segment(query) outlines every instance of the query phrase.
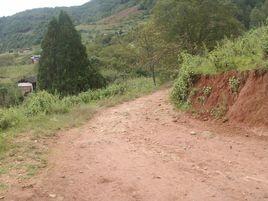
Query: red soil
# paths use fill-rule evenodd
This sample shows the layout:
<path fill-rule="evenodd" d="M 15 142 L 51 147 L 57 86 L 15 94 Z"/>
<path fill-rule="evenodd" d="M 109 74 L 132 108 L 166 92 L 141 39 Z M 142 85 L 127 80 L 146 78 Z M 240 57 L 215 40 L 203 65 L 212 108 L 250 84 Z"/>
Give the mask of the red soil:
<path fill-rule="evenodd" d="M 259 137 L 261 133 L 257 135 L 243 128 L 234 128 L 227 125 L 219 125 L 201 121 L 191 118 L 183 113 L 174 111 L 168 100 L 169 91 L 163 90 L 142 98 L 100 111 L 84 126 L 59 133 L 54 145 L 50 149 L 48 165 L 39 175 L 25 183 L 19 183 L 12 185 L 8 194 L 0 200 L 9 201 L 194 201 L 268 201 L 268 158 L 267 137 Z M 267 135 L 268 129 L 262 131 Z"/>
<path fill-rule="evenodd" d="M 124 19 L 136 14 L 141 13 L 141 12 L 138 8 L 137 6 L 133 6 L 135 7 L 131 7 L 123 10 L 113 15 L 103 19 L 99 21 L 99 23 L 108 24 L 114 24 L 119 23 Z"/>
<path fill-rule="evenodd" d="M 210 76 L 201 76 L 194 85 L 194 88 L 198 91 L 191 99 L 194 111 L 198 113 L 203 118 L 220 117 L 227 121 L 233 122 L 255 127 L 268 127 L 268 70 L 256 70 L 254 71 L 248 71 L 241 73 L 234 71 L 222 74 Z M 239 80 L 239 88 L 237 93 L 233 93 L 228 79 L 234 77 Z M 204 87 L 211 87 L 212 89 L 211 93 L 207 95 L 204 94 Z"/>

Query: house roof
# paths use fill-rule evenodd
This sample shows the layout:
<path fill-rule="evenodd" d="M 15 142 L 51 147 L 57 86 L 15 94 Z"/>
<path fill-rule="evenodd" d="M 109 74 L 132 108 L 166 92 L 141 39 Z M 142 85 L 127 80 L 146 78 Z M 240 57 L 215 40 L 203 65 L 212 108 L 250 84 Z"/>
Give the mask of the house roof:
<path fill-rule="evenodd" d="M 33 87 L 32 83 L 19 83 L 18 86 L 21 87 Z"/>
<path fill-rule="evenodd" d="M 17 82 L 19 83 L 30 83 L 35 84 L 37 81 L 37 77 L 35 76 L 30 76 L 32 77 L 28 77 L 22 78 L 22 79 Z"/>

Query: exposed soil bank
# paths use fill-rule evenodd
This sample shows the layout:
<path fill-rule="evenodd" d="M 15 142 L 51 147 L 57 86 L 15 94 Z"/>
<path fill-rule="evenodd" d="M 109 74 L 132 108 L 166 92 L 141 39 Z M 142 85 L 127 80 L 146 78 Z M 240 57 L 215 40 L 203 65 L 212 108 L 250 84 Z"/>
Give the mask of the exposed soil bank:
<path fill-rule="evenodd" d="M 226 121 L 241 123 L 249 126 L 258 127 L 268 127 L 268 70 L 253 70 L 255 71 L 236 72 L 234 71 L 222 74 L 209 76 L 200 76 L 195 83 L 190 99 L 193 106 L 193 112 L 195 112 L 203 118 L 220 118 Z"/>

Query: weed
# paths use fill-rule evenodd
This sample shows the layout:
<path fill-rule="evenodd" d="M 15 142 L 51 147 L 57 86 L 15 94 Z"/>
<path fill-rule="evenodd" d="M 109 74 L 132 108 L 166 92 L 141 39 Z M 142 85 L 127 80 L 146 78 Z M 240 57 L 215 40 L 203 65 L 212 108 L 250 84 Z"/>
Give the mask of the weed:
<path fill-rule="evenodd" d="M 240 80 L 234 76 L 230 78 L 229 79 L 229 85 L 233 93 L 238 93 L 240 85 Z"/>
<path fill-rule="evenodd" d="M 205 53 L 203 56 L 192 56 L 192 60 L 199 61 L 192 64 L 192 69 L 195 73 L 200 74 L 214 74 L 219 72 L 223 72 L 231 70 L 237 70 L 242 71 L 251 69 L 262 68 L 267 65 L 266 61 L 268 57 L 268 40 L 267 38 L 268 26 L 264 26 L 254 30 L 248 32 L 242 36 L 234 40 L 230 39 L 226 39 L 219 43 L 217 47 L 213 51 Z M 182 65 L 188 65 L 186 63 Z"/>
<path fill-rule="evenodd" d="M 207 86 L 203 88 L 203 94 L 207 97 L 209 97 L 210 96 L 212 91 L 212 87 L 208 86 Z"/>
<path fill-rule="evenodd" d="M 192 76 L 193 74 L 191 70 L 191 65 L 192 67 L 194 60 L 193 62 L 192 57 L 191 55 L 186 53 L 182 53 L 181 55 L 182 61 L 182 66 L 180 70 L 179 75 L 176 81 L 175 82 L 171 95 L 171 98 L 174 103 L 179 107 L 180 107 L 186 103 L 187 103 L 191 90 L 192 84 Z"/>
<path fill-rule="evenodd" d="M 226 105 L 222 103 L 223 104 L 219 104 L 217 107 L 213 108 L 210 112 L 213 117 L 217 119 L 221 119 L 225 115 L 227 111 L 227 107 Z"/>
<path fill-rule="evenodd" d="M 200 104 L 204 105 L 206 101 L 206 97 L 204 96 L 199 96 L 197 99 Z"/>

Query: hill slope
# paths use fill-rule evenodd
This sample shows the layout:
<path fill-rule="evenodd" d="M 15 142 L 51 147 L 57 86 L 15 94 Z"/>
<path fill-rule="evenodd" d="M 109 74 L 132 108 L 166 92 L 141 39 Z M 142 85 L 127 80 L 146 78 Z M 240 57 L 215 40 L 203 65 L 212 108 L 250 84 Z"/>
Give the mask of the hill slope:
<path fill-rule="evenodd" d="M 44 8 L 29 10 L 19 13 L 9 17 L 4 17 L 0 18 L 0 52 L 9 51 L 7 50 L 13 49 L 27 47 L 38 44 L 40 44 L 47 25 L 50 19 L 54 16 L 59 14 L 60 10 L 64 10 L 70 14 L 77 25 L 82 24 L 89 24 L 110 16 L 125 9 L 135 6 L 139 6 L 139 9 L 145 10 L 150 7 L 155 0 L 145 0 L 141 1 L 133 0 L 91 0 L 91 1 L 81 6 L 70 7 Z"/>

